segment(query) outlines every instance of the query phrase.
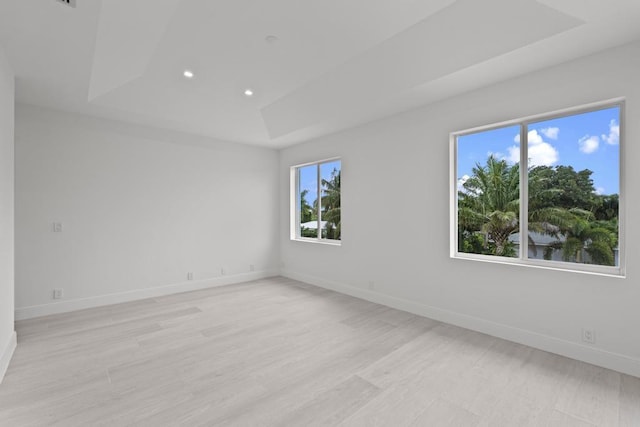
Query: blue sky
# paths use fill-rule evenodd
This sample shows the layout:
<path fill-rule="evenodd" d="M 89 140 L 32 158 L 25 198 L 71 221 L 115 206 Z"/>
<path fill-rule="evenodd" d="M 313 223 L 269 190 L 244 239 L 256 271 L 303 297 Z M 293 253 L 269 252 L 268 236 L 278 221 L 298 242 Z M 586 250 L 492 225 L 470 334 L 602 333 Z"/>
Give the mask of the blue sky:
<path fill-rule="evenodd" d="M 597 193 L 602 194 L 619 194 L 619 106 L 605 109 L 533 123 L 528 126 L 529 154 L 530 166 L 572 166 L 577 171 L 588 169 L 593 171 L 592 177 Z M 457 172 L 459 184 L 472 174 L 472 169 L 476 163 L 485 164 L 487 157 L 491 154 L 512 164 L 518 163 L 519 157 L 519 127 L 517 125 L 458 137 L 458 157 Z"/>
<path fill-rule="evenodd" d="M 317 197 L 317 165 L 312 165 L 300 168 L 299 177 L 300 191 L 307 189 L 308 193 L 306 197 L 307 202 L 312 206 Z M 320 165 L 320 169 L 321 179 L 330 180 L 333 169 L 341 170 L 341 163 L 339 159 L 335 161 L 328 162 Z"/>

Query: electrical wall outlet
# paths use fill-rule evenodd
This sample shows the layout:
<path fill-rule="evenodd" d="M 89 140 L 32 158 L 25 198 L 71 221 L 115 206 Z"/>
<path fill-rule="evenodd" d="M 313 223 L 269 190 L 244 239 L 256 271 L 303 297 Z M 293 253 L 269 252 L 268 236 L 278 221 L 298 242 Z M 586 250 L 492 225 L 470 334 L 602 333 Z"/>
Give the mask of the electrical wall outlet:
<path fill-rule="evenodd" d="M 188 272 L 187 275 L 187 280 L 191 280 L 189 281 L 193 280 L 193 276 L 194 277 L 192 272 Z"/>
<path fill-rule="evenodd" d="M 582 341 L 589 344 L 595 344 L 596 340 L 595 331 L 590 329 L 582 329 Z"/>
<path fill-rule="evenodd" d="M 225 269 L 223 268 L 221 268 L 220 273 L 221 271 L 221 275 L 225 275 Z"/>
<path fill-rule="evenodd" d="M 54 222 L 53 225 L 53 232 L 61 232 L 63 231 L 63 227 L 62 223 L 56 222 Z"/>
<path fill-rule="evenodd" d="M 57 288 L 53 290 L 53 299 L 62 299 L 64 294 L 64 293 L 63 289 L 59 288 Z"/>
<path fill-rule="evenodd" d="M 255 267 L 252 263 L 249 267 L 250 272 L 251 271 L 255 271 Z"/>

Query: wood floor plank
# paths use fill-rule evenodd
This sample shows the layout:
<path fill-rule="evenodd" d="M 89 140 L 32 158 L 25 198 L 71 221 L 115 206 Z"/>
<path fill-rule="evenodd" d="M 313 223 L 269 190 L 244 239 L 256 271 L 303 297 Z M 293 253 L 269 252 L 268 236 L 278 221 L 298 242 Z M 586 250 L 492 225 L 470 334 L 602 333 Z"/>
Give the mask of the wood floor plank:
<path fill-rule="evenodd" d="M 540 427 L 549 426 L 576 427 L 594 427 L 595 425 L 582 420 L 576 418 L 557 410 L 552 410 L 547 418 L 542 418 L 539 423 L 536 424 Z"/>
<path fill-rule="evenodd" d="M 613 371 L 584 363 L 577 362 L 571 364 L 565 385 L 561 391 L 555 408 L 564 413 L 595 425 L 614 425 L 619 422 L 620 394 L 620 388 L 621 374 Z"/>
<path fill-rule="evenodd" d="M 457 405 L 443 399 L 437 399 L 410 425 L 417 427 L 437 425 L 443 426 L 460 427 L 472 427 L 477 426 L 480 419 L 477 415 L 472 413 Z"/>
<path fill-rule="evenodd" d="M 350 426 L 607 426 L 640 426 L 640 379 L 636 378 L 393 309 L 289 279 L 278 277 L 16 322 L 18 346 L 0 389 L 0 426 L 28 426 L 272 426 L 331 425 Z"/>
<path fill-rule="evenodd" d="M 333 426 L 342 421 L 360 408 L 374 397 L 379 394 L 381 390 L 377 387 L 357 376 L 353 376 L 334 387 L 321 393 L 317 396 L 287 414 L 276 425 L 284 427 L 293 425 L 316 426 Z"/>
<path fill-rule="evenodd" d="M 500 403 L 482 417 L 480 421 L 476 426 L 481 427 L 506 426 L 528 427 L 537 426 L 555 426 L 552 424 L 544 424 L 548 421 L 544 416 L 545 407 L 518 394 L 505 393 Z"/>
<path fill-rule="evenodd" d="M 630 427 L 640 425 L 640 378 L 637 378 L 626 375 L 621 375 L 620 390 L 619 423 L 620 427 Z"/>
<path fill-rule="evenodd" d="M 381 393 L 340 424 L 340 426 L 409 426 L 436 400 L 443 390 L 447 390 L 453 384 L 445 375 L 441 377 L 435 376 L 427 376 L 418 374 L 412 377 L 404 377 L 396 382 L 387 384 Z"/>

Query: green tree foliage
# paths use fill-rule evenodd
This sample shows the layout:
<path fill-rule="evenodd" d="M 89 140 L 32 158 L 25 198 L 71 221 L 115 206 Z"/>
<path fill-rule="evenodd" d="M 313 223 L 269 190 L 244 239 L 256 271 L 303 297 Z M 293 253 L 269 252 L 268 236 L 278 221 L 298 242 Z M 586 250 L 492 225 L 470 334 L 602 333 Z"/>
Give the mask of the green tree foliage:
<path fill-rule="evenodd" d="M 613 221 L 617 224 L 618 219 L 619 215 L 619 195 L 614 194 L 612 195 L 602 195 L 598 196 L 597 201 L 597 206 L 595 210 L 594 215 L 596 220 Z"/>
<path fill-rule="evenodd" d="M 578 172 L 571 166 L 558 166 L 554 167 L 538 166 L 529 170 L 530 189 L 529 194 L 529 204 L 535 204 L 536 208 L 552 207 L 568 209 L 578 208 L 593 212 L 598 204 L 598 197 L 595 192 L 591 176 L 593 172 L 587 169 Z"/>
<path fill-rule="evenodd" d="M 473 175 L 463 184 L 463 191 L 458 192 L 459 220 L 460 231 L 465 235 L 472 235 L 479 231 L 487 237 L 483 253 L 487 249 L 486 244 L 490 241 L 494 246 L 491 250 L 495 255 L 504 256 L 516 256 L 508 237 L 519 230 L 519 166 L 509 166 L 505 160 L 497 160 L 494 156 L 490 156 L 484 166 L 477 164 L 472 170 Z M 472 248 L 478 245 L 470 244 Z"/>
<path fill-rule="evenodd" d="M 340 240 L 341 236 L 341 170 L 334 169 L 329 180 L 322 179 L 322 195 L 321 200 L 322 210 L 321 217 L 326 223 L 323 232 L 323 237 L 336 240 Z"/>
<path fill-rule="evenodd" d="M 554 251 L 561 251 L 563 260 L 570 262 L 586 262 L 604 265 L 615 265 L 614 252 L 618 239 L 618 195 L 597 196 L 594 188 L 590 170 L 575 171 L 572 166 L 537 166 L 528 170 L 528 219 L 529 231 L 557 238 L 544 250 L 544 259 L 551 259 Z M 459 252 L 508 256 L 517 256 L 509 235 L 519 232 L 519 165 L 508 165 L 506 161 L 490 156 L 485 165 L 476 164 L 472 171 L 472 176 L 464 183 L 458 195 Z M 535 249 L 535 243 L 529 235 L 530 248 Z"/>
<path fill-rule="evenodd" d="M 586 253 L 590 263 L 611 266 L 615 264 L 614 250 L 618 242 L 618 210 L 619 198 L 618 194 L 604 196 L 596 194 L 591 176 L 593 172 L 589 170 L 576 171 L 570 166 L 558 166 L 553 168 L 549 167 L 535 167 L 530 172 L 530 203 L 535 209 L 554 206 L 562 209 L 570 214 L 565 221 L 554 221 L 558 232 L 554 235 L 559 238 L 545 249 L 544 258 L 551 259 L 553 251 L 561 251 L 563 261 L 581 263 L 587 262 Z M 531 181 L 535 181 L 537 185 L 531 186 Z"/>
<path fill-rule="evenodd" d="M 308 194 L 308 189 L 304 189 L 300 194 L 300 220 L 301 224 L 311 221 L 317 220 L 317 210 L 313 209 L 306 199 Z M 313 238 L 317 237 L 317 229 L 313 229 L 304 227 L 301 227 L 300 234 L 301 232 L 301 237 L 306 237 Z"/>
<path fill-rule="evenodd" d="M 554 241 L 545 249 L 544 258 L 550 259 L 553 251 L 561 251 L 563 261 L 582 263 L 587 261 L 584 258 L 584 253 L 588 254 L 592 264 L 606 265 L 611 266 L 615 265 L 615 259 L 614 250 L 618 243 L 617 226 L 615 228 L 611 222 L 593 220 L 593 215 L 585 211 L 575 214 L 574 220 L 569 227 L 561 230 L 561 235 L 564 239 Z"/>
<path fill-rule="evenodd" d="M 313 220 L 317 218 L 312 207 L 306 199 L 309 190 L 305 188 L 300 194 L 300 219 L 301 223 L 305 223 Z"/>

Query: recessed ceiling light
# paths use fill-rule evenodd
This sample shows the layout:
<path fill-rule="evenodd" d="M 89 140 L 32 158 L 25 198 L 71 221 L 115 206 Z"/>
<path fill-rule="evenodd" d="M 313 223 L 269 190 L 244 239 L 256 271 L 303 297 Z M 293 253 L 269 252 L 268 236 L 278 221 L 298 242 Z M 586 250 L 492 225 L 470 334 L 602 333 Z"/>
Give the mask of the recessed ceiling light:
<path fill-rule="evenodd" d="M 254 91 L 252 89 L 248 88 L 244 90 L 244 95 L 248 97 L 250 97 L 254 95 Z"/>
<path fill-rule="evenodd" d="M 188 79 L 190 79 L 194 78 L 195 75 L 194 74 L 191 70 L 186 70 L 183 72 L 183 76 Z"/>

